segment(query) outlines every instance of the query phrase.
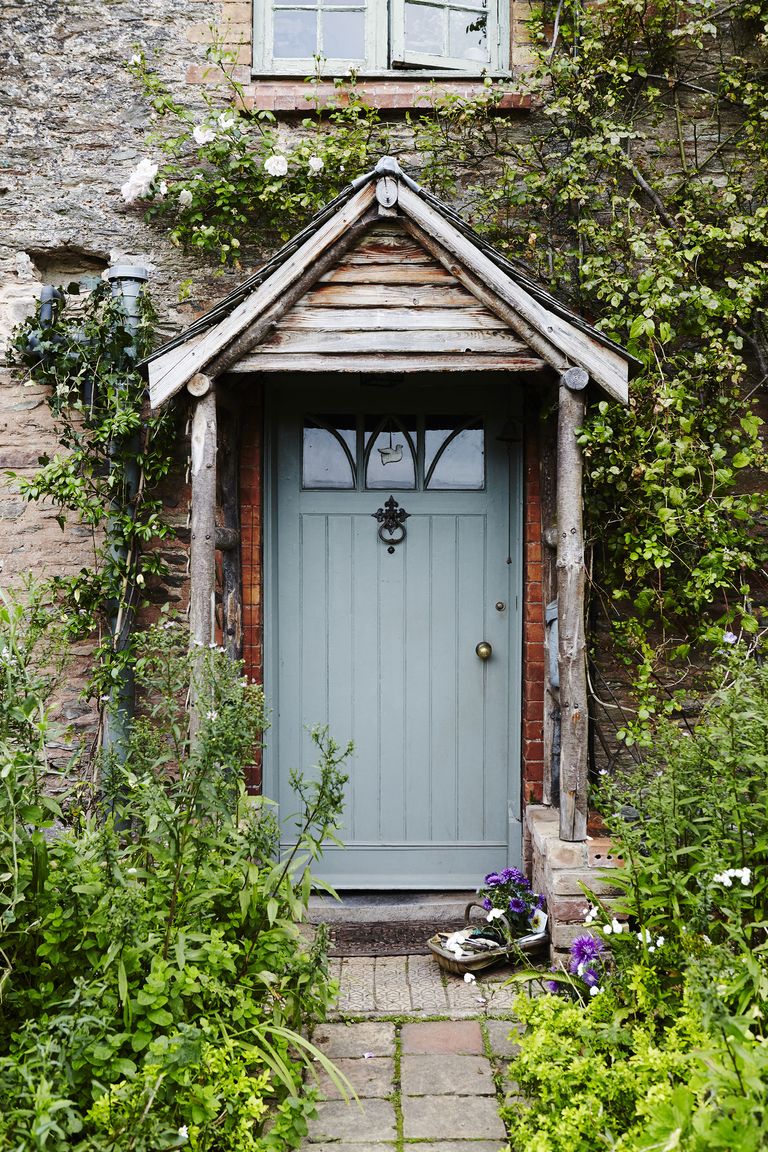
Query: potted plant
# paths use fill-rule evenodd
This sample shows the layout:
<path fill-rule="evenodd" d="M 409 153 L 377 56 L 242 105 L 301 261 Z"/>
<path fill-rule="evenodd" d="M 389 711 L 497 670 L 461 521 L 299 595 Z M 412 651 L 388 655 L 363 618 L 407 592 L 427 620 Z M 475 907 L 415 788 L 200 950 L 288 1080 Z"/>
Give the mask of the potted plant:
<path fill-rule="evenodd" d="M 547 942 L 547 916 L 543 910 L 544 898 L 533 891 L 530 883 L 518 868 L 506 868 L 487 875 L 478 890 L 476 899 L 468 904 L 465 911 L 465 928 L 451 933 L 439 932 L 428 941 L 428 946 L 440 965 L 447 970 L 459 974 L 479 970 L 519 953 L 536 951 Z M 480 909 L 486 915 L 472 920 L 472 909 Z"/>

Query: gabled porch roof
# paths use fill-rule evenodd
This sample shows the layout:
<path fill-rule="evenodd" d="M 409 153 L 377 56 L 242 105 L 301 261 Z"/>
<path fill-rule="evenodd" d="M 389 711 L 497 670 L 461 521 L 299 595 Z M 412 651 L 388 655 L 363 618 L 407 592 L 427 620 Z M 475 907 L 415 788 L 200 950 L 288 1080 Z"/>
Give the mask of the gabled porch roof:
<path fill-rule="evenodd" d="M 276 326 L 344 257 L 377 221 L 395 218 L 412 239 L 508 330 L 507 360 L 501 335 L 494 344 L 495 368 L 550 367 L 561 373 L 572 367 L 583 368 L 606 395 L 625 404 L 628 398 L 628 379 L 636 362 L 626 351 L 552 296 L 519 266 L 503 256 L 468 227 L 460 216 L 418 185 L 388 156 L 371 171 L 352 182 L 259 270 L 176 337 L 164 344 L 142 363 L 150 382 L 150 401 L 154 408 L 168 401 L 199 373 L 214 377 L 234 368 L 274 333 Z M 476 350 L 467 348 L 452 367 L 469 367 Z M 252 356 L 252 370 L 257 370 L 259 357 Z M 266 368 L 270 359 L 261 357 Z"/>

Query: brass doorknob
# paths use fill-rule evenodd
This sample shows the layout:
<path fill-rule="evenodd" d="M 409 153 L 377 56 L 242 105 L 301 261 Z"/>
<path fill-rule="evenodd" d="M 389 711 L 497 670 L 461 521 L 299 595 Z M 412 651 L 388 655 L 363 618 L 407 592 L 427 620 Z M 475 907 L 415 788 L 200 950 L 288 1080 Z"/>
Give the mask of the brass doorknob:
<path fill-rule="evenodd" d="M 475 651 L 478 657 L 484 661 L 488 660 L 492 654 L 492 645 L 488 642 L 482 641 L 477 644 Z"/>

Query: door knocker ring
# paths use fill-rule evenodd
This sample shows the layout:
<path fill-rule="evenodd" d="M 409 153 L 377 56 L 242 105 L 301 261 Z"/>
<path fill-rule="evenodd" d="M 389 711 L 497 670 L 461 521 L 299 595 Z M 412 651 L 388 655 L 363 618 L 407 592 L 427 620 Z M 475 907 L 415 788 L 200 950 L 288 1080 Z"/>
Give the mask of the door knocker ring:
<path fill-rule="evenodd" d="M 403 522 L 411 515 L 401 507 L 391 494 L 384 506 L 371 514 L 379 523 L 378 536 L 382 543 L 388 546 L 387 551 L 391 554 L 395 552 L 395 547 L 402 543 L 406 536 L 406 529 Z"/>

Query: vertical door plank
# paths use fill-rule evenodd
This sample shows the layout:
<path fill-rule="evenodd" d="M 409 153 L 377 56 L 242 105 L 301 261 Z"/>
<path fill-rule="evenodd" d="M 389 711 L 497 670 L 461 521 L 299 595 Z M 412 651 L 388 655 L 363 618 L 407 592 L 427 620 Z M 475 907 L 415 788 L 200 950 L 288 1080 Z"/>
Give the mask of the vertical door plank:
<path fill-rule="evenodd" d="M 431 626 L 432 675 L 430 684 L 431 738 L 430 766 L 432 777 L 432 840 L 455 841 L 457 834 L 457 681 L 457 635 L 458 591 L 456 554 L 457 532 L 457 518 L 452 515 L 435 515 L 431 517 L 432 533 L 432 551 L 431 560 L 433 608 Z"/>
<path fill-rule="evenodd" d="M 457 545 L 458 612 L 457 629 L 457 702 L 458 722 L 457 745 L 458 775 L 457 781 L 459 839 L 479 841 L 483 839 L 486 798 L 486 773 L 489 768 L 485 734 L 487 722 L 486 709 L 486 695 L 505 655 L 494 644 L 494 657 L 483 663 L 476 654 L 475 647 L 482 640 L 493 640 L 485 623 L 485 515 L 463 515 L 458 518 Z M 498 713 L 494 718 L 498 724 Z"/>

